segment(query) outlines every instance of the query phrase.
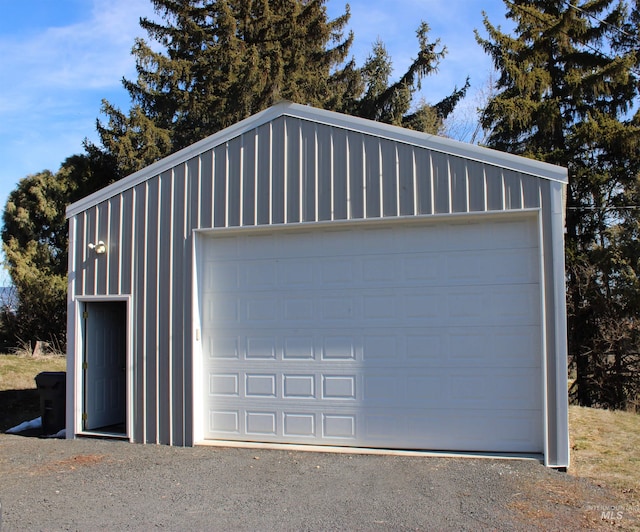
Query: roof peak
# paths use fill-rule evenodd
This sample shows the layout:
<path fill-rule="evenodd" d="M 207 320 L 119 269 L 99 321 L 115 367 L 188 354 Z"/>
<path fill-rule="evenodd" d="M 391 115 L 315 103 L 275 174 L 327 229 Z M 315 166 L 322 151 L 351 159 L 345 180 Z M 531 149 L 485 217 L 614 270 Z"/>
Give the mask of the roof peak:
<path fill-rule="evenodd" d="M 193 158 L 202 153 L 241 135 L 284 116 L 310 121 L 402 143 L 409 144 L 453 156 L 501 167 L 545 179 L 567 183 L 567 170 L 559 166 L 434 135 L 383 123 L 286 101 L 281 101 L 270 107 L 166 157 L 74 203 L 67 208 L 66 214 L 68 218 L 134 186 Z"/>

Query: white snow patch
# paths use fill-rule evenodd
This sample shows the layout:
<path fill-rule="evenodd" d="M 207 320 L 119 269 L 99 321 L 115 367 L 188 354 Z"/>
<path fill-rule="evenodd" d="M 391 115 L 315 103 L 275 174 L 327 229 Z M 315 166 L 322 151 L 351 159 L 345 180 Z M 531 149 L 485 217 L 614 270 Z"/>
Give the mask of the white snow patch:
<path fill-rule="evenodd" d="M 38 417 L 30 421 L 26 421 L 5 431 L 5 433 L 10 434 L 15 434 L 30 429 L 35 429 L 42 428 L 42 418 Z"/>

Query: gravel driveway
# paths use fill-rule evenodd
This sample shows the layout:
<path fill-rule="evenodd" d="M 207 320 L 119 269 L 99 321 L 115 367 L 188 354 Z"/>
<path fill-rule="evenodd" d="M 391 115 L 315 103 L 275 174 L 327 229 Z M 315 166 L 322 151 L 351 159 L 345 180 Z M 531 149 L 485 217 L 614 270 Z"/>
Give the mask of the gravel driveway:
<path fill-rule="evenodd" d="M 613 494 L 602 488 L 557 471 L 546 469 L 536 461 L 459 458 L 388 456 L 204 447 L 178 448 L 93 439 L 59 440 L 0 435 L 0 500 L 2 504 L 2 530 L 147 530 L 155 528 L 174 530 L 499 530 L 609 528 L 616 523 L 602 519 L 602 510 L 616 504 Z M 625 514 L 622 526 L 638 525 Z"/>

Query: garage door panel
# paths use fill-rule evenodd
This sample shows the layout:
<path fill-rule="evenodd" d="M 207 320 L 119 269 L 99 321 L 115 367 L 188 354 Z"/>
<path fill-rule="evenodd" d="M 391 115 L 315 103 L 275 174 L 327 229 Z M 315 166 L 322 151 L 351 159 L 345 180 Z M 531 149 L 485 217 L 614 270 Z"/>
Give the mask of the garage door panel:
<path fill-rule="evenodd" d="M 291 443 L 322 443 L 334 445 L 345 445 L 395 447 L 442 450 L 512 452 L 531 452 L 531 442 L 541 437 L 538 420 L 535 415 L 523 416 L 520 411 L 510 410 L 496 412 L 489 427 L 480 412 L 438 411 L 410 411 L 399 417 L 395 411 L 382 409 L 374 412 L 364 412 L 346 411 L 330 413 L 300 409 L 278 413 L 262 409 L 247 408 L 235 410 L 221 410 L 212 415 L 212 424 L 208 428 L 218 439 L 252 439 L 256 441 L 273 442 L 281 441 L 286 436 Z M 407 444 L 407 440 L 415 442 L 415 448 Z"/>
<path fill-rule="evenodd" d="M 227 399 L 233 401 L 237 398 L 250 400 L 257 399 L 259 404 L 272 404 L 273 408 L 295 402 L 351 407 L 355 404 L 363 410 L 382 407 L 402 409 L 414 409 L 419 398 L 421 408 L 451 410 L 472 408 L 489 412 L 505 408 L 533 410 L 541 409 L 537 400 L 541 383 L 540 378 L 532 378 L 530 368 L 471 368 L 455 369 L 444 367 L 414 370 L 410 374 L 405 369 L 360 367 L 342 368 L 336 367 L 323 370 L 310 371 L 302 366 L 297 370 L 293 368 L 286 372 L 269 371 L 268 366 L 258 369 L 234 372 L 230 370 L 209 373 L 207 390 L 213 406 Z"/>
<path fill-rule="evenodd" d="M 412 251 L 408 250 L 394 254 L 363 256 L 350 255 L 335 258 L 277 259 L 247 261 L 242 264 L 219 260 L 211 260 L 204 265 L 205 271 L 203 286 L 206 293 L 235 293 L 239 290 L 248 294 L 272 290 L 288 295 L 300 295 L 311 291 L 346 288 L 352 289 L 383 288 L 398 289 L 415 287 L 417 281 L 424 286 L 456 287 L 480 285 L 538 283 L 537 248 L 502 250 L 480 250 L 473 252 Z M 315 259 L 322 259 L 320 265 Z"/>
<path fill-rule="evenodd" d="M 489 233 L 489 240 L 495 243 L 495 249 L 514 249 L 538 246 L 538 225 L 532 222 L 530 218 L 523 217 L 518 220 L 514 217 L 495 221 L 487 225 Z"/>
<path fill-rule="evenodd" d="M 521 411 L 496 411 L 488 423 L 486 417 L 475 411 L 451 411 L 443 412 L 431 411 L 427 413 L 417 412 L 408 421 L 408 430 L 413 441 L 424 442 L 424 448 L 440 450 L 465 451 L 520 452 L 532 452 L 531 443 L 542 438 L 539 420 L 535 415 L 523 416 Z"/>
<path fill-rule="evenodd" d="M 283 303 L 283 312 L 285 320 L 296 321 L 313 320 L 315 314 L 313 301 L 310 297 L 299 295 L 301 296 L 285 297 Z"/>
<path fill-rule="evenodd" d="M 249 290 L 272 289 L 278 286 L 278 265 L 276 261 L 272 259 L 268 260 L 257 260 L 245 261 L 242 265 L 230 264 L 225 264 L 223 270 L 240 270 L 237 275 L 240 279 L 239 288 Z M 221 285 L 228 290 L 229 285 Z"/>
<path fill-rule="evenodd" d="M 245 408 L 221 408 L 210 413 L 210 422 L 207 427 L 209 435 L 218 439 L 247 440 L 271 442 L 287 441 L 293 443 L 320 443 L 330 445 L 340 445 L 392 447 L 442 450 L 513 452 L 532 452 L 531 442 L 542 438 L 537 410 L 527 415 L 516 409 L 495 411 L 488 423 L 483 410 L 428 410 L 420 409 L 408 410 L 401 415 L 394 409 L 364 410 L 337 408 L 328 414 L 327 409 L 294 407 L 290 409 L 270 410 L 265 405 L 257 406 L 250 405 Z"/>
<path fill-rule="evenodd" d="M 241 436 L 240 423 L 240 412 L 237 410 L 227 410 L 219 408 L 212 408 L 208 410 L 208 422 L 206 428 L 208 433 L 217 435 L 217 437 L 227 437 L 231 436 L 236 437 Z"/>
<path fill-rule="evenodd" d="M 355 239 L 354 234 L 358 231 L 351 228 L 340 228 L 328 229 L 319 233 L 308 233 L 310 238 L 309 242 L 314 242 L 316 246 L 310 245 L 307 249 L 310 256 L 321 257 L 348 256 L 354 255 L 359 256 L 366 250 L 370 249 L 371 238 L 376 239 L 379 245 L 386 247 L 393 243 L 393 231 L 387 228 L 375 230 L 372 238 L 369 232 L 366 231 L 360 234 L 361 238 Z M 284 237 L 286 239 L 288 235 Z"/>
<path fill-rule="evenodd" d="M 428 328 L 416 327 L 385 327 L 360 329 L 360 334 L 349 334 L 351 330 L 339 329 L 296 328 L 286 334 L 266 334 L 273 331 L 266 329 L 261 334 L 245 329 L 210 329 L 205 332 L 204 352 L 206 357 L 216 359 L 265 361 L 282 360 L 291 366 L 297 363 L 317 365 L 357 363 L 372 367 L 441 367 L 505 367 L 539 368 L 540 334 L 538 325 L 501 327 L 471 327 L 457 326 Z"/>
<path fill-rule="evenodd" d="M 316 414 L 305 412 L 298 412 L 296 413 L 283 413 L 283 435 L 287 437 L 302 438 L 306 439 L 318 437 L 317 431 Z"/>
<path fill-rule="evenodd" d="M 313 331 L 309 331 L 309 334 L 300 333 L 300 331 L 295 331 L 299 334 L 295 336 L 288 336 L 284 337 L 282 343 L 283 347 L 282 352 L 282 356 L 283 360 L 294 361 L 304 360 L 307 361 L 314 360 L 316 356 L 315 344 L 313 333 Z"/>
<path fill-rule="evenodd" d="M 522 284 L 538 282 L 537 252 L 536 248 L 519 249 L 519 248 L 503 250 L 493 250 L 489 253 L 485 250 L 451 252 L 441 255 L 444 271 L 440 279 L 444 277 L 445 285 L 452 286 L 498 284 Z"/>
<path fill-rule="evenodd" d="M 277 415 L 275 412 L 261 411 L 251 411 L 245 411 L 245 434 L 250 436 L 253 435 L 261 437 L 278 436 Z"/>
<path fill-rule="evenodd" d="M 206 359 L 240 359 L 240 338 L 231 331 L 222 333 L 209 328 L 203 328 L 202 332 L 203 336 L 203 354 Z M 243 351 L 244 354 L 244 346 Z"/>
<path fill-rule="evenodd" d="M 315 268 L 309 264 L 308 259 L 304 260 L 297 258 L 291 259 L 280 259 L 278 262 L 278 286 L 288 291 L 305 290 L 316 285 L 315 279 L 316 275 Z"/>
<path fill-rule="evenodd" d="M 253 373 L 244 373 L 244 396 L 248 398 L 274 398 L 278 396 L 277 384 L 278 380 L 278 376 L 274 373 L 263 373 L 253 372 Z"/>
<path fill-rule="evenodd" d="M 328 361 L 332 362 L 343 361 L 347 362 L 356 360 L 358 353 L 357 347 L 359 343 L 354 335 L 347 334 L 347 331 L 327 331 L 321 340 L 321 344 L 320 359 L 324 361 Z"/>
<path fill-rule="evenodd" d="M 205 326 L 213 323 L 233 325 L 238 323 L 240 318 L 240 303 L 237 298 L 230 294 L 209 294 L 202 306 L 202 319 L 206 329 L 210 327 Z"/>
<path fill-rule="evenodd" d="M 258 335 L 254 336 L 250 336 L 246 338 L 246 349 L 244 352 L 244 360 L 274 360 L 277 358 L 276 351 L 277 347 L 275 341 L 276 337 L 271 335 Z"/>
<path fill-rule="evenodd" d="M 450 364 L 457 367 L 463 364 L 468 367 L 480 366 L 485 367 L 515 367 L 536 368 L 540 366 L 539 354 L 540 350 L 540 331 L 538 326 L 528 325 L 529 326 L 465 327 L 449 327 L 426 338 L 433 341 L 434 336 L 438 333 L 438 343 L 428 347 L 427 353 L 432 353 L 436 345 L 440 348 L 438 360 L 450 360 Z M 422 337 L 415 338 L 409 337 L 408 342 L 410 343 L 409 358 L 419 357 L 427 340 L 422 343 Z"/>
<path fill-rule="evenodd" d="M 319 396 L 316 391 L 317 387 L 316 382 L 316 376 L 313 374 L 286 374 L 282 376 L 282 399 L 315 399 Z"/>
<path fill-rule="evenodd" d="M 537 224 L 532 216 L 506 223 L 500 221 L 354 227 L 300 233 L 281 231 L 208 240 L 204 245 L 199 278 L 205 377 L 205 435 L 210 438 L 258 441 L 414 448 L 538 452 L 542 450 L 540 263 Z"/>
<path fill-rule="evenodd" d="M 539 282 L 539 260 L 537 247 L 531 247 L 525 249 L 515 248 L 503 250 L 496 250 L 492 252 L 490 260 L 486 260 L 484 268 L 486 269 L 486 280 L 495 284 L 531 284 Z"/>
<path fill-rule="evenodd" d="M 397 288 L 353 289 L 347 294 L 342 290 L 325 290 L 292 297 L 280 292 L 269 292 L 237 293 L 235 301 L 230 294 L 210 294 L 217 301 L 204 304 L 203 320 L 227 326 L 242 324 L 246 326 L 270 326 L 285 319 L 312 325 L 322 319 L 328 326 L 348 326 L 343 320 L 348 319 L 350 325 L 365 327 L 375 320 L 383 320 L 391 326 L 399 327 L 408 324 L 414 326 L 443 326 L 460 324 L 474 326 L 519 325 L 539 325 L 540 301 L 537 284 L 519 284 L 515 285 L 491 285 L 471 287 Z"/>
<path fill-rule="evenodd" d="M 441 282 L 442 270 L 441 264 L 442 257 L 432 252 L 422 252 L 406 256 L 402 262 L 402 269 L 397 269 L 403 273 L 403 280 L 408 283 L 415 286 L 417 282 L 420 286 L 428 285 L 435 285 Z"/>
<path fill-rule="evenodd" d="M 378 286 L 383 285 L 387 285 L 396 286 L 398 282 L 398 273 L 404 270 L 404 257 L 399 257 L 391 255 L 375 255 L 361 258 L 357 264 L 362 270 L 361 277 L 364 285 L 368 285 L 373 282 Z"/>
<path fill-rule="evenodd" d="M 208 393 L 212 396 L 227 396 L 240 397 L 240 386 L 238 373 L 209 373 Z"/>
<path fill-rule="evenodd" d="M 302 242 L 298 235 L 293 241 L 295 245 L 280 246 L 283 255 L 274 254 L 271 258 L 246 257 L 240 262 L 228 259 L 222 248 L 219 257 L 211 252 L 208 260 L 204 261 L 205 274 L 203 287 L 205 291 L 228 291 L 239 287 L 245 289 L 266 288 L 275 286 L 287 290 L 294 290 L 301 286 L 305 288 L 325 288 L 326 284 L 342 285 L 348 283 L 365 286 L 371 281 L 390 283 L 394 286 L 410 283 L 418 279 L 442 285 L 466 283 L 484 283 L 488 280 L 498 280 L 502 282 L 538 282 L 537 246 L 536 242 L 519 241 L 505 246 L 509 241 L 488 242 L 480 240 L 478 249 L 457 248 L 449 250 L 431 246 L 423 248 L 417 247 L 415 242 L 404 246 L 397 246 L 382 253 L 358 253 L 358 246 L 347 247 L 337 257 L 318 250 L 308 256 L 287 256 L 285 249 L 292 247 L 297 250 Z M 217 247 L 224 248 L 227 243 L 223 242 Z"/>
<path fill-rule="evenodd" d="M 327 259 L 322 262 L 320 268 L 320 279 L 323 287 L 331 288 L 337 286 L 352 285 L 356 279 L 357 266 L 351 256 Z"/>

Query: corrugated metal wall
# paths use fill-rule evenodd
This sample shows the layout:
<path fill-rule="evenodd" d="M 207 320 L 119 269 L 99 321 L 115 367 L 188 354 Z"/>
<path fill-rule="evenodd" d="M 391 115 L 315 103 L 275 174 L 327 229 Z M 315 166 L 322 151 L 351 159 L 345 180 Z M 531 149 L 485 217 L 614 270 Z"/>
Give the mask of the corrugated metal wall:
<path fill-rule="evenodd" d="M 134 441 L 181 445 L 192 444 L 191 351 L 192 235 L 193 229 L 421 215 L 513 210 L 536 208 L 549 201 L 550 182 L 540 178 L 382 138 L 291 117 L 283 116 L 226 142 L 110 198 L 71 218 L 71 230 L 75 237 L 75 276 L 71 282 L 74 295 L 132 295 L 134 379 Z M 104 239 L 109 252 L 102 256 L 90 255 L 86 244 Z"/>

